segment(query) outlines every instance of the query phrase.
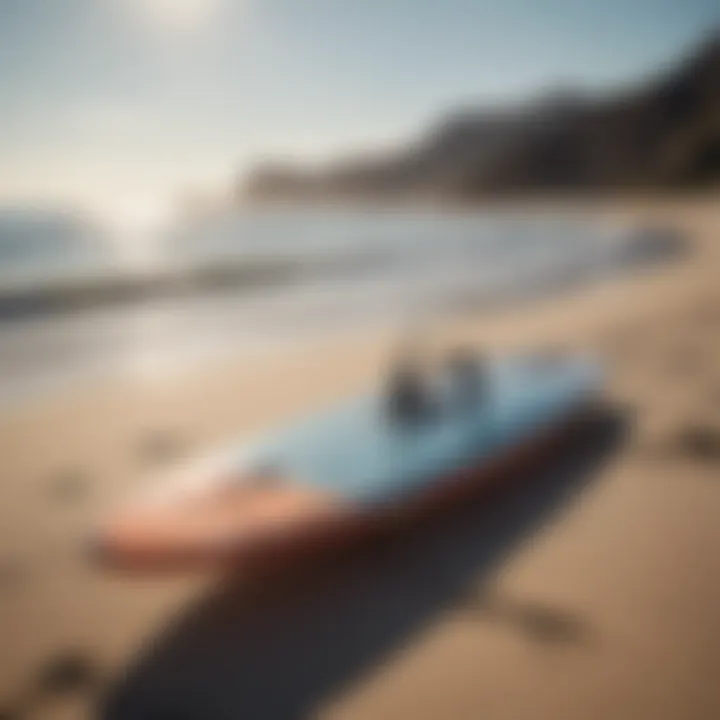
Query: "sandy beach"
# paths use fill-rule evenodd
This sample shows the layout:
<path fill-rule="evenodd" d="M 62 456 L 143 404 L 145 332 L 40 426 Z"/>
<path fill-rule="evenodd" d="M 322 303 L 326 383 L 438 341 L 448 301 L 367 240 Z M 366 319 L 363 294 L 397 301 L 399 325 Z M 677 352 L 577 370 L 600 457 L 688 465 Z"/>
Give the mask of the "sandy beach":
<path fill-rule="evenodd" d="M 493 519 L 471 508 L 404 546 L 372 549 L 328 571 L 310 568 L 278 588 L 245 587 L 241 580 L 219 586 L 216 578 L 134 579 L 104 575 L 89 563 L 82 541 L 104 510 L 142 486 L 152 471 L 217 443 L 263 429 L 371 384 L 385 368 L 393 337 L 368 331 L 262 357 L 217 360 L 212 366 L 139 382 L 94 385 L 17 406 L 0 415 L 0 718 L 318 717 L 344 719 L 420 718 L 709 720 L 720 716 L 720 614 L 720 196 L 698 198 L 594 201 L 592 210 L 680 230 L 688 241 L 683 257 L 637 273 L 491 313 L 465 314 L 437 329 L 437 344 L 466 339 L 497 353 L 520 347 L 563 347 L 599 352 L 608 363 L 608 395 L 622 416 L 623 430 L 579 481 L 573 468 L 561 468 L 552 504 L 535 482 L 532 496 L 514 498 L 534 520 L 509 505 Z M 550 212 L 581 212 L 584 206 L 547 205 Z M 501 526 L 504 517 L 517 529 L 511 538 Z"/>

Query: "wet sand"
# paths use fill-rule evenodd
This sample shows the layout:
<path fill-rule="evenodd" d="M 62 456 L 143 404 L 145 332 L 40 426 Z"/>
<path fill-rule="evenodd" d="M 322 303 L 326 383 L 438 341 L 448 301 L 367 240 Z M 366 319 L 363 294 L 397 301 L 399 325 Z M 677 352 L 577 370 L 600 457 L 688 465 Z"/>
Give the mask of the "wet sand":
<path fill-rule="evenodd" d="M 219 586 L 214 578 L 142 580 L 106 576 L 91 567 L 81 542 L 91 524 L 119 498 L 142 486 L 150 472 L 211 444 L 261 429 L 371 384 L 386 365 L 391 338 L 368 333 L 298 350 L 297 354 L 221 362 L 202 372 L 98 387 L 29 404 L 0 416 L 0 711 L 11 717 L 302 717 L 353 718 L 719 718 L 720 690 L 714 678 L 720 658 L 720 450 L 714 447 L 720 423 L 720 199 L 699 199 L 597 203 L 611 213 L 679 228 L 690 240 L 686 256 L 636 275 L 497 313 L 467 316 L 434 329 L 438 344 L 468 338 L 496 351 L 536 345 L 587 349 L 603 353 L 609 364 L 608 396 L 620 407 L 624 429 L 591 467 L 563 469 L 496 513 L 470 509 L 397 548 L 373 548 L 333 569 L 309 569 L 280 588 L 247 586 L 239 580 Z"/>

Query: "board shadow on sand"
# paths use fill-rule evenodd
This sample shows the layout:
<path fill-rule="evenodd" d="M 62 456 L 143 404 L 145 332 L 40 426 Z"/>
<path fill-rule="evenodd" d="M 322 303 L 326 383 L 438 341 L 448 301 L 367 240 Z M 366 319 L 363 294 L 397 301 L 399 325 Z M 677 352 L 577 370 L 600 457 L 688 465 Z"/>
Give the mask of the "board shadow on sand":
<path fill-rule="evenodd" d="M 520 599 L 501 593 L 491 587 L 484 587 L 473 591 L 461 606 L 467 617 L 473 616 L 482 619 L 503 623 L 512 627 L 527 639 L 537 643 L 560 645 L 587 645 L 593 638 L 592 625 L 582 616 L 565 608 L 560 608 L 544 603 Z"/>
<path fill-rule="evenodd" d="M 477 503 L 431 522 L 407 535 L 318 567 L 297 568 L 291 577 L 274 583 L 250 584 L 225 580 L 170 621 L 130 665 L 104 698 L 98 715 L 111 720 L 177 718 L 300 718 L 309 716 L 354 681 L 407 644 L 419 632 L 465 599 L 472 590 L 490 579 L 510 554 L 567 506 L 576 494 L 588 488 L 628 433 L 628 420 L 616 410 L 603 411 L 569 454 L 538 471 L 527 473 L 491 503 Z"/>

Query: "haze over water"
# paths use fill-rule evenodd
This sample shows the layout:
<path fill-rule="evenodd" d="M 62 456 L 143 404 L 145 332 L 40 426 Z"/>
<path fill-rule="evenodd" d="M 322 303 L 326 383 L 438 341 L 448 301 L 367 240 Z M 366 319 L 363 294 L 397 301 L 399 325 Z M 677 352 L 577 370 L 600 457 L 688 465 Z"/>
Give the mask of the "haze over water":
<path fill-rule="evenodd" d="M 544 214 L 510 215 L 499 212 L 292 208 L 287 207 L 214 214 L 144 239 L 144 253 L 122 254 L 111 233 L 63 215 L 10 213 L 0 225 L 0 253 L 3 257 L 3 273 L 0 277 L 0 308 L 0 363 L 4 369 L 0 394 L 17 396 L 89 374 L 162 374 L 209 355 L 263 352 L 277 343 L 294 344 L 309 338 L 371 326 L 398 329 L 440 313 L 479 308 L 611 275 L 646 257 L 645 236 L 634 227 L 586 217 L 560 220 Z M 144 282 L 142 295 L 92 301 L 69 311 L 61 301 L 86 286 L 101 290 L 117 282 Z M 32 304 L 50 287 L 55 288 L 56 307 Z M 21 313 L 8 295 L 18 294 L 18 278 L 23 276 Z M 153 260 L 138 264 L 139 254 Z"/>

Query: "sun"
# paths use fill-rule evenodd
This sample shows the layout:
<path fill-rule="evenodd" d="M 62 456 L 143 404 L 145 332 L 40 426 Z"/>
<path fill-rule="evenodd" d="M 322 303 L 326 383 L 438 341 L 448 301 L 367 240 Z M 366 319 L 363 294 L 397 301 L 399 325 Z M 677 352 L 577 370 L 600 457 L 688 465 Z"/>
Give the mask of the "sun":
<path fill-rule="evenodd" d="M 224 4 L 223 0 L 129 0 L 130 4 L 141 18 L 158 30 L 173 33 L 190 33 L 203 27 L 215 19 Z"/>

